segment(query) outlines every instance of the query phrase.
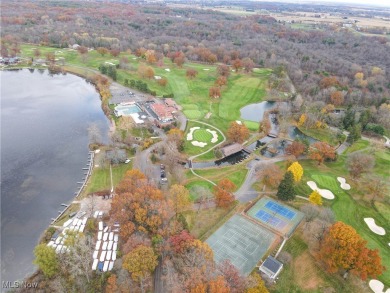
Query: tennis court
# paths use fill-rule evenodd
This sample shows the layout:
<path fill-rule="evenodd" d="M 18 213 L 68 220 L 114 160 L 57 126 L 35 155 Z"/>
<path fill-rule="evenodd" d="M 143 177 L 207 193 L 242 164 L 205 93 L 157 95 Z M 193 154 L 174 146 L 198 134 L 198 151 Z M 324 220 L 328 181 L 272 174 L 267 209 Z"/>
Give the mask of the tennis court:
<path fill-rule="evenodd" d="M 289 236 L 292 234 L 303 218 L 303 214 L 296 210 L 281 203 L 279 203 L 267 197 L 263 197 L 251 208 L 248 210 L 247 215 L 267 226 L 278 231 L 281 235 L 285 235 Z"/>
<path fill-rule="evenodd" d="M 281 238 L 274 233 L 261 226 L 254 223 L 250 220 L 241 215 L 236 214 L 208 238 L 206 241 L 213 250 L 215 261 L 219 263 L 226 259 L 230 260 L 233 265 L 244 275 L 248 275 L 272 245 L 281 240 Z"/>

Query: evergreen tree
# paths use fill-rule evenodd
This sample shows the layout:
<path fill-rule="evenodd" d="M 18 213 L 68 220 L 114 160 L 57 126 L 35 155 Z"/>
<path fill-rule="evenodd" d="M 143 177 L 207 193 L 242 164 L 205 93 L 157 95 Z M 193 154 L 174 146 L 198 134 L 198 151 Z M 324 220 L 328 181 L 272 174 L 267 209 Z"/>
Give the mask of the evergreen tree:
<path fill-rule="evenodd" d="M 354 112 L 350 106 L 345 113 L 345 115 L 343 119 L 343 123 L 344 129 L 348 129 L 354 126 L 355 124 L 355 110 Z"/>
<path fill-rule="evenodd" d="M 347 141 L 348 143 L 352 144 L 357 141 L 357 140 L 361 138 L 361 126 L 360 124 L 356 124 L 349 128 L 349 132 L 350 132 L 348 136 Z"/>
<path fill-rule="evenodd" d="M 295 199 L 294 184 L 294 177 L 292 172 L 288 170 L 285 174 L 283 179 L 278 187 L 277 196 L 280 200 L 285 200 L 283 201 L 291 200 Z"/>

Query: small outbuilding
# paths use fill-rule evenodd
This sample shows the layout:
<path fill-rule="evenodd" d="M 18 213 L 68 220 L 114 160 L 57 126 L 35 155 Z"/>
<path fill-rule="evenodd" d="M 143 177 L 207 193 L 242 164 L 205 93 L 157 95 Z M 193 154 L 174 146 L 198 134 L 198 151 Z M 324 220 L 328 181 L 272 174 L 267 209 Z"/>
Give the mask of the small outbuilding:
<path fill-rule="evenodd" d="M 273 257 L 272 256 L 268 256 L 267 258 L 262 264 L 259 269 L 262 272 L 267 275 L 270 279 L 274 280 L 280 273 L 283 267 L 283 264 Z"/>
<path fill-rule="evenodd" d="M 239 152 L 243 150 L 243 146 L 242 145 L 238 143 L 234 143 L 234 144 L 229 145 L 222 148 L 221 147 L 221 151 L 224 157 L 227 157 L 234 154 Z"/>

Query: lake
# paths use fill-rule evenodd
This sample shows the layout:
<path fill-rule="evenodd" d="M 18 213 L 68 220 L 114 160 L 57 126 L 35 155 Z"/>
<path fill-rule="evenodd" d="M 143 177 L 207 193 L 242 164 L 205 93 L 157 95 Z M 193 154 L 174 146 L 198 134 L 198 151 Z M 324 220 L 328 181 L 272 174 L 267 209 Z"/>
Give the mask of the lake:
<path fill-rule="evenodd" d="M 256 122 L 260 122 L 263 118 L 265 112 L 272 109 L 276 107 L 277 103 L 273 102 L 265 101 L 262 102 L 253 104 L 250 104 L 240 109 L 241 117 L 242 118 L 246 120 L 248 120 Z"/>
<path fill-rule="evenodd" d="M 1 85 L 1 253 L 2 281 L 14 281 L 23 278 L 34 271 L 33 258 L 33 250 L 42 233 L 63 208 L 59 204 L 72 202 L 78 183 L 84 177 L 82 168 L 86 166 L 88 155 L 88 128 L 91 123 L 97 123 L 106 141 L 109 127 L 108 121 L 101 109 L 100 98 L 94 87 L 81 78 L 70 74 L 51 76 L 46 70 L 0 71 Z"/>

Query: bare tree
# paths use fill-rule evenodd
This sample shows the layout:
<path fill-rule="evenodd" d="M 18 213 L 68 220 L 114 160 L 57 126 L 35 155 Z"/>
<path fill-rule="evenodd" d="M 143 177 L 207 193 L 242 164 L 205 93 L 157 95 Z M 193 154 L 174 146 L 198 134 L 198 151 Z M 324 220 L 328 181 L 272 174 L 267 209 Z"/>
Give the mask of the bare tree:
<path fill-rule="evenodd" d="M 101 132 L 97 124 L 95 123 L 90 123 L 89 127 L 88 128 L 88 132 L 89 140 L 91 144 L 100 144 L 102 141 L 102 137 Z"/>

